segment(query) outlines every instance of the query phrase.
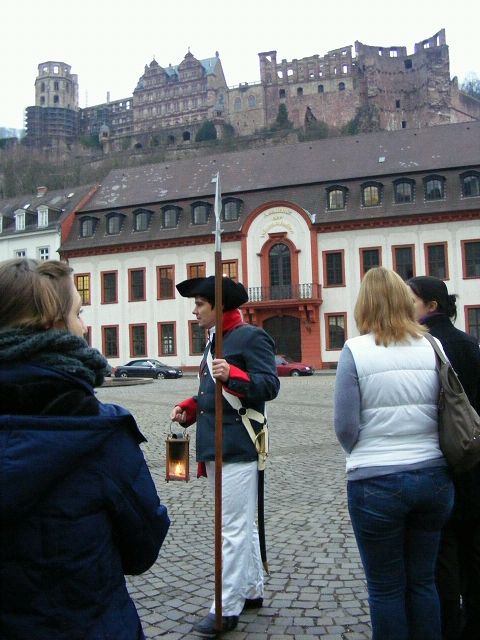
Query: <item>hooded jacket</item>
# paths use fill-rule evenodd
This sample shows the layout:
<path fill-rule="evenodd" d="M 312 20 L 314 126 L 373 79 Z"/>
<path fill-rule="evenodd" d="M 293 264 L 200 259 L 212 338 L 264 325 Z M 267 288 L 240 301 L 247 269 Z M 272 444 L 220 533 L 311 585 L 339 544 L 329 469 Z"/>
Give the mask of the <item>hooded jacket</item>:
<path fill-rule="evenodd" d="M 0 640 L 138 640 L 144 637 L 135 607 L 127 591 L 124 574 L 141 574 L 154 563 L 169 526 L 166 508 L 161 505 L 139 445 L 144 440 L 131 414 L 119 406 L 99 403 L 90 384 L 50 368 L 28 365 L 0 368 Z"/>

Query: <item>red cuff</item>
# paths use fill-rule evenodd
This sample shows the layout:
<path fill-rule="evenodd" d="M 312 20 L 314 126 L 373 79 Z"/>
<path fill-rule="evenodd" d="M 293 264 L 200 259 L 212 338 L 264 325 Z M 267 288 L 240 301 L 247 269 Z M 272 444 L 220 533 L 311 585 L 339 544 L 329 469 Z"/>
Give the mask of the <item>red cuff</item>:
<path fill-rule="evenodd" d="M 250 382 L 250 378 L 248 374 L 239 368 L 234 365 L 229 365 L 230 368 L 229 375 L 230 378 L 234 378 L 248 383 Z"/>
<path fill-rule="evenodd" d="M 190 398 L 178 404 L 178 406 L 186 412 L 186 421 L 183 423 L 181 423 L 181 426 L 188 427 L 196 421 L 197 406 L 197 402 L 194 398 Z"/>

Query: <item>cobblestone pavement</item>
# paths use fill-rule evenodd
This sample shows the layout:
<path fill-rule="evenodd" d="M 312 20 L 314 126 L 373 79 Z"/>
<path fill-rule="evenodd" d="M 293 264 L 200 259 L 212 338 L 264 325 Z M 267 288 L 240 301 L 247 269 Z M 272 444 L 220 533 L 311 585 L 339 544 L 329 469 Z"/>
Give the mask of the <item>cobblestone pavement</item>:
<path fill-rule="evenodd" d="M 271 448 L 266 470 L 266 521 L 267 551 L 271 575 L 265 578 L 265 606 L 259 610 L 242 614 L 237 629 L 225 635 L 228 640 L 315 640 L 365 640 L 371 637 L 364 577 L 346 507 L 344 457 L 333 433 L 332 414 L 334 375 L 317 375 L 307 378 L 282 378 L 280 396 L 268 406 Z M 213 513 L 214 503 L 205 479 L 196 479 L 194 458 L 195 430 L 190 427 L 192 479 L 189 483 L 165 481 L 165 440 L 169 427 L 169 413 L 174 403 L 193 394 L 198 386 L 195 376 L 176 380 L 158 380 L 146 385 L 99 389 L 100 400 L 121 404 L 132 411 L 148 440 L 143 448 L 162 501 L 167 505 L 172 524 L 158 560 L 151 570 L 128 580 L 130 590 L 135 601 L 148 639 L 193 640 L 192 623 L 208 612 L 214 592 Z"/>

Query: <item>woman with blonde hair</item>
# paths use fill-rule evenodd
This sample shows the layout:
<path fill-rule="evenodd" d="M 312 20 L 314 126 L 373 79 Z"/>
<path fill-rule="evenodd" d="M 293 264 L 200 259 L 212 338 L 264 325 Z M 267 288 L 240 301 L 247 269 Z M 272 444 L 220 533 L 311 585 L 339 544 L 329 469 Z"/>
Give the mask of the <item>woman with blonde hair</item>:
<path fill-rule="evenodd" d="M 161 505 L 139 445 L 144 440 L 132 415 L 120 406 L 104 404 L 96 399 L 93 388 L 102 383 L 107 360 L 83 340 L 86 328 L 81 316 L 81 298 L 73 283 L 72 270 L 63 262 L 17 259 L 0 263 L 0 637 L 11 640 L 141 640 L 145 637 L 133 602 L 128 593 L 124 574 L 141 574 L 154 563 L 170 524 L 165 506 Z"/>
<path fill-rule="evenodd" d="M 438 440 L 437 406 L 439 384 L 434 351 L 423 335 L 425 330 L 415 319 L 411 296 L 406 285 L 394 271 L 380 267 L 369 270 L 363 279 L 355 308 L 355 318 L 360 336 L 347 340 L 340 356 L 336 377 L 334 418 L 337 437 L 346 452 L 348 506 L 354 532 L 367 579 L 373 640 L 441 640 L 439 601 L 435 585 L 435 566 L 441 530 L 453 507 L 453 485 Z"/>

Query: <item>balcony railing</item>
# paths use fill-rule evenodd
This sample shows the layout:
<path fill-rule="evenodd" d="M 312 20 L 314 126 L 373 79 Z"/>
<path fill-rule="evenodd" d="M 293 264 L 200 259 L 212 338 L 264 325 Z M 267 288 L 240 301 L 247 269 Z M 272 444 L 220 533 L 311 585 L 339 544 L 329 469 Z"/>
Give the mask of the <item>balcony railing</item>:
<path fill-rule="evenodd" d="M 305 300 L 320 299 L 321 288 L 319 284 L 313 283 L 304 283 L 306 284 L 288 285 L 280 285 L 268 287 L 248 287 L 249 302 L 263 302 L 283 300 Z"/>

